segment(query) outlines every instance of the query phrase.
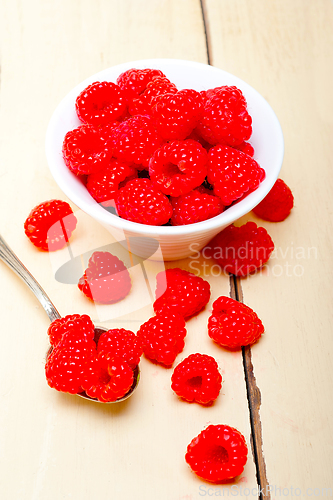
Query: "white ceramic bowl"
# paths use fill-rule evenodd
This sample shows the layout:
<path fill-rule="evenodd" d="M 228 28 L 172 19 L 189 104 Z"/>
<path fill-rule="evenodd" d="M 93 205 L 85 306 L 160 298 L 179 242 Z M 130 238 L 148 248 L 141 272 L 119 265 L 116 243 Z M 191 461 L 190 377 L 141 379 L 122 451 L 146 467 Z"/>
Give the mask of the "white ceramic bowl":
<path fill-rule="evenodd" d="M 51 119 L 46 133 L 46 156 L 52 175 L 61 189 L 73 203 L 100 223 L 119 241 L 131 237 L 131 252 L 145 258 L 153 255 L 154 260 L 163 256 L 164 260 L 174 260 L 187 257 L 203 247 L 220 231 L 250 211 L 265 197 L 278 177 L 284 154 L 284 144 L 282 130 L 276 115 L 265 99 L 249 85 L 240 79 L 220 69 L 204 64 L 188 61 L 168 59 L 149 59 L 129 62 L 115 66 L 97 73 L 80 83 L 60 102 Z M 183 226 L 170 227 L 166 226 L 161 227 L 144 225 L 122 219 L 108 212 L 93 199 L 79 179 L 69 171 L 62 158 L 62 145 L 65 134 L 80 125 L 75 110 L 75 101 L 78 94 L 91 83 L 106 80 L 115 82 L 121 73 L 130 68 L 158 68 L 179 88 L 193 88 L 199 91 L 225 85 L 234 85 L 241 89 L 247 101 L 249 112 L 252 118 L 253 133 L 249 141 L 255 149 L 255 158 L 266 173 L 265 179 L 255 191 L 217 217 L 199 223 Z"/>

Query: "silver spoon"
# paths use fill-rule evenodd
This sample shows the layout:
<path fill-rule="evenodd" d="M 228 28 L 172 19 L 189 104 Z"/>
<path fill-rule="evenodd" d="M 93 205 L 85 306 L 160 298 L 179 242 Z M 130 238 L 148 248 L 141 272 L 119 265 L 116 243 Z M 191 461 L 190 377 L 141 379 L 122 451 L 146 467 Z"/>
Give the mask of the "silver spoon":
<path fill-rule="evenodd" d="M 57 319 L 61 318 L 61 316 L 43 289 L 35 279 L 0 235 L 0 259 L 12 270 L 17 274 L 32 291 L 41 304 L 48 316 L 51 322 Z M 139 366 L 138 365 L 135 369 L 133 374 L 134 378 L 132 386 L 128 392 L 122 397 L 109 403 L 117 403 L 125 400 L 132 395 L 138 384 L 140 376 Z M 97 342 L 102 333 L 108 330 L 102 327 L 95 327 L 95 341 Z M 91 401 L 101 403 L 99 400 L 91 398 L 84 393 L 80 393 L 78 396 Z M 52 346 L 48 351 L 47 356 L 52 352 Z"/>

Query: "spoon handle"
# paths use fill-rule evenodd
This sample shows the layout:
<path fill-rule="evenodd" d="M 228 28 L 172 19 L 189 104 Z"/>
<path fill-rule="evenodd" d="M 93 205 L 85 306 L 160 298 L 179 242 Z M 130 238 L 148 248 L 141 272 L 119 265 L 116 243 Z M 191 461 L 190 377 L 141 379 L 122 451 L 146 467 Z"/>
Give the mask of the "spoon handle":
<path fill-rule="evenodd" d="M 61 317 L 59 313 L 43 289 L 36 280 L 31 274 L 4 240 L 0 234 L 0 259 L 6 264 L 25 282 L 35 295 L 39 301 L 46 312 L 51 322 L 56 319 L 58 319 Z"/>

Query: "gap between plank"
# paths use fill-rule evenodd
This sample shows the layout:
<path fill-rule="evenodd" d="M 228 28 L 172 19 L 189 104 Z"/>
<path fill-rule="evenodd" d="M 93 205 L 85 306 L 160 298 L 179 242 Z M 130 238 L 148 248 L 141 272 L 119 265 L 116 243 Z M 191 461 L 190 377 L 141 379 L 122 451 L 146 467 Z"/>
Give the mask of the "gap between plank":
<path fill-rule="evenodd" d="M 257 385 L 253 369 L 251 347 L 247 346 L 242 347 L 242 355 L 247 394 L 248 405 L 249 409 L 251 432 L 251 441 L 252 451 L 256 467 L 257 480 L 259 488 L 259 499 L 270 499 L 270 490 L 266 472 L 266 466 L 263 454 L 262 427 L 260 417 L 261 394 Z M 240 279 L 233 275 L 230 275 L 230 297 L 239 302 L 243 303 L 243 296 Z"/>
<path fill-rule="evenodd" d="M 251 432 L 251 443 L 253 456 L 256 468 L 256 474 L 259 491 L 259 500 L 270 500 L 270 493 L 269 484 L 267 480 L 265 460 L 263 454 L 262 428 L 260 418 L 261 393 L 257 386 L 255 377 L 253 371 L 253 367 L 250 346 L 242 347 L 242 356 L 247 395 Z M 200 0 L 201 9 L 204 29 L 206 46 L 207 62 L 211 66 L 211 49 L 212 45 L 211 41 L 207 11 L 206 0 Z M 243 297 L 240 279 L 233 275 L 230 275 L 230 297 L 238 301 L 243 303 Z"/>

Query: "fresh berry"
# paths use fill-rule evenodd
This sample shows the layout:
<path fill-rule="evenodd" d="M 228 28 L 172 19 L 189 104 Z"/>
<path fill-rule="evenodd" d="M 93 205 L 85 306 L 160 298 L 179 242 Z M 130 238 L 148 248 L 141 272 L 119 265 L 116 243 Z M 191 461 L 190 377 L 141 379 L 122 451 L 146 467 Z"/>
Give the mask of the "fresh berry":
<path fill-rule="evenodd" d="M 242 346 L 250 345 L 256 342 L 264 332 L 264 328 L 262 323 L 255 312 L 249 307 L 237 301 L 221 295 L 213 304 L 213 309 L 208 321 L 208 331 L 209 337 L 222 346 L 232 349 L 236 349 Z"/>
<path fill-rule="evenodd" d="M 120 160 L 124 162 L 141 164 L 145 166 L 148 166 L 149 161 L 156 149 L 160 147 L 162 140 L 156 130 L 150 117 L 137 115 L 120 124 L 116 129 L 113 140 L 113 155 Z"/>
<path fill-rule="evenodd" d="M 246 276 L 249 274 L 254 273 L 267 262 L 274 249 L 274 243 L 265 228 L 259 227 L 253 222 L 249 222 L 239 227 L 232 225 L 229 226 L 214 237 L 205 249 L 205 255 L 213 258 L 222 268 L 227 273 L 233 274 L 237 276 Z"/>
<path fill-rule="evenodd" d="M 214 358 L 208 355 L 196 353 L 190 355 L 181 362 L 174 370 L 171 380 L 171 387 L 178 396 L 190 402 L 196 402 L 205 405 L 212 403 L 218 396 L 221 389 L 222 379 L 217 363 Z"/>
<path fill-rule="evenodd" d="M 158 97 L 167 93 L 169 94 L 173 94 L 177 92 L 177 88 L 170 80 L 165 77 L 154 77 L 147 85 L 145 91 L 140 95 L 129 100 L 128 105 L 129 113 L 132 115 L 151 115 L 152 108 L 155 104 Z"/>
<path fill-rule="evenodd" d="M 149 172 L 151 180 L 156 187 L 165 194 L 176 197 L 189 192 L 203 183 L 207 174 L 207 152 L 200 144 L 192 140 L 187 140 L 183 141 L 174 141 L 167 143 L 155 152 L 149 163 Z"/>
<path fill-rule="evenodd" d="M 224 207 L 220 198 L 216 196 L 209 190 L 199 186 L 199 187 L 190 192 L 179 197 L 170 199 L 173 211 L 171 222 L 172 225 L 181 225 L 197 223 L 211 218 L 216 216 L 223 212 Z"/>
<path fill-rule="evenodd" d="M 75 394 L 83 392 L 83 385 L 89 371 L 89 367 L 96 354 L 96 345 L 94 341 L 78 334 L 75 327 L 73 333 L 69 331 L 57 344 L 47 358 L 45 368 L 46 378 L 49 386 L 59 391 Z"/>
<path fill-rule="evenodd" d="M 24 224 L 25 234 L 36 247 L 46 251 L 55 251 L 64 247 L 68 241 L 77 224 L 77 220 L 70 206 L 67 202 L 60 200 L 51 200 L 42 203 L 33 208 Z"/>
<path fill-rule="evenodd" d="M 82 122 L 96 126 L 105 124 L 121 118 L 126 111 L 127 104 L 126 101 L 126 95 L 122 89 L 117 85 L 111 82 L 104 81 L 102 82 L 95 82 L 83 90 L 76 99 L 76 110 L 78 117 Z"/>
<path fill-rule="evenodd" d="M 187 448 L 185 459 L 195 473 L 201 478 L 213 483 L 217 483 L 233 479 L 241 474 L 247 461 L 248 450 L 244 436 L 236 429 L 226 425 L 210 425 L 191 441 Z"/>
<path fill-rule="evenodd" d="M 115 199 L 117 211 L 119 216 L 130 221 L 150 225 L 162 225 L 168 222 L 172 214 L 172 208 L 168 198 L 154 187 L 150 180 L 146 179 L 135 179 L 130 181 L 122 188 L 118 192 Z"/>
<path fill-rule="evenodd" d="M 264 178 L 265 172 L 254 159 L 242 152 L 226 146 L 219 145 L 210 149 L 208 156 L 208 171 L 207 178 L 208 182 L 214 186 L 214 194 L 220 197 L 223 203 L 227 206 L 249 191 L 256 189 Z"/>
<path fill-rule="evenodd" d="M 140 328 L 137 334 L 142 343 L 144 355 L 149 359 L 167 367 L 171 366 L 177 355 L 184 349 L 184 339 L 186 335 L 185 320 L 178 314 L 170 312 L 163 312 L 145 322 Z"/>
<path fill-rule="evenodd" d="M 118 357 L 102 356 L 98 355 L 97 357 L 92 359 L 89 366 L 89 371 L 83 384 L 84 391 L 90 398 L 97 399 L 102 402 L 110 402 L 118 400 L 127 394 L 131 388 L 133 383 L 133 371 L 125 361 Z"/>
<path fill-rule="evenodd" d="M 125 298 L 131 290 L 131 279 L 128 270 L 122 261 L 117 257 L 108 252 L 96 251 L 91 256 L 88 263 L 88 267 L 78 283 L 79 289 L 89 298 L 95 302 L 99 303 L 108 304 L 115 303 Z"/>
<path fill-rule="evenodd" d="M 62 339 L 68 332 L 73 336 L 75 335 L 81 337 L 92 340 L 94 339 L 94 326 L 89 316 L 85 315 L 73 314 L 75 315 L 68 315 L 64 317 L 54 320 L 50 325 L 47 331 L 51 345 L 55 347 Z"/>
<path fill-rule="evenodd" d="M 234 86 L 224 86 L 209 90 L 204 93 L 205 99 L 203 112 L 197 128 L 198 133 L 208 142 L 214 145 L 219 144 L 223 144 L 231 146 L 236 146 L 249 139 L 252 132 L 252 120 L 247 111 L 247 106 L 246 101 L 240 89 Z"/>
<path fill-rule="evenodd" d="M 140 339 L 131 331 L 121 328 L 123 329 L 111 329 L 101 335 L 98 341 L 97 350 L 100 357 L 110 356 L 111 358 L 116 356 L 127 362 L 129 366 L 133 369 L 139 364 L 140 358 L 143 352 Z"/>
<path fill-rule="evenodd" d="M 158 131 L 164 140 L 184 140 L 195 128 L 200 118 L 202 107 L 202 99 L 200 94 L 194 90 L 185 89 L 172 94 L 164 94 L 155 99 L 155 104 L 152 108 L 151 115 Z"/>
<path fill-rule="evenodd" d="M 118 77 L 116 82 L 121 89 L 127 93 L 128 98 L 136 97 L 140 95 L 146 90 L 148 83 L 152 81 L 155 77 L 165 77 L 161 70 L 154 69 L 138 69 L 132 68 L 125 71 Z"/>
<path fill-rule="evenodd" d="M 210 298 L 210 286 L 208 282 L 201 278 L 187 271 L 176 268 L 168 269 L 157 274 L 156 279 L 156 299 L 153 305 L 155 313 L 164 312 L 168 310 L 181 315 L 187 319 L 199 312 L 206 306 Z"/>
<path fill-rule="evenodd" d="M 127 181 L 137 177 L 137 170 L 128 164 L 112 158 L 108 166 L 102 170 L 89 175 L 86 184 L 87 189 L 91 195 L 98 203 L 102 203 L 104 207 L 112 204 L 118 189 L 124 185 Z"/>
<path fill-rule="evenodd" d="M 90 125 L 82 125 L 77 128 L 67 133 L 64 140 L 62 150 L 65 163 L 72 172 L 77 175 L 84 175 L 94 173 L 107 167 L 110 161 L 112 154 L 104 134 L 98 129 Z"/>
<path fill-rule="evenodd" d="M 282 179 L 277 179 L 273 187 L 267 195 L 252 211 L 259 217 L 265 220 L 273 222 L 279 222 L 285 220 L 292 210 L 294 203 L 294 198 L 290 189 Z"/>
<path fill-rule="evenodd" d="M 245 141 L 240 144 L 241 145 L 235 146 L 234 147 L 234 148 L 248 155 L 249 156 L 253 157 L 255 152 L 253 146 L 249 143 Z"/>

